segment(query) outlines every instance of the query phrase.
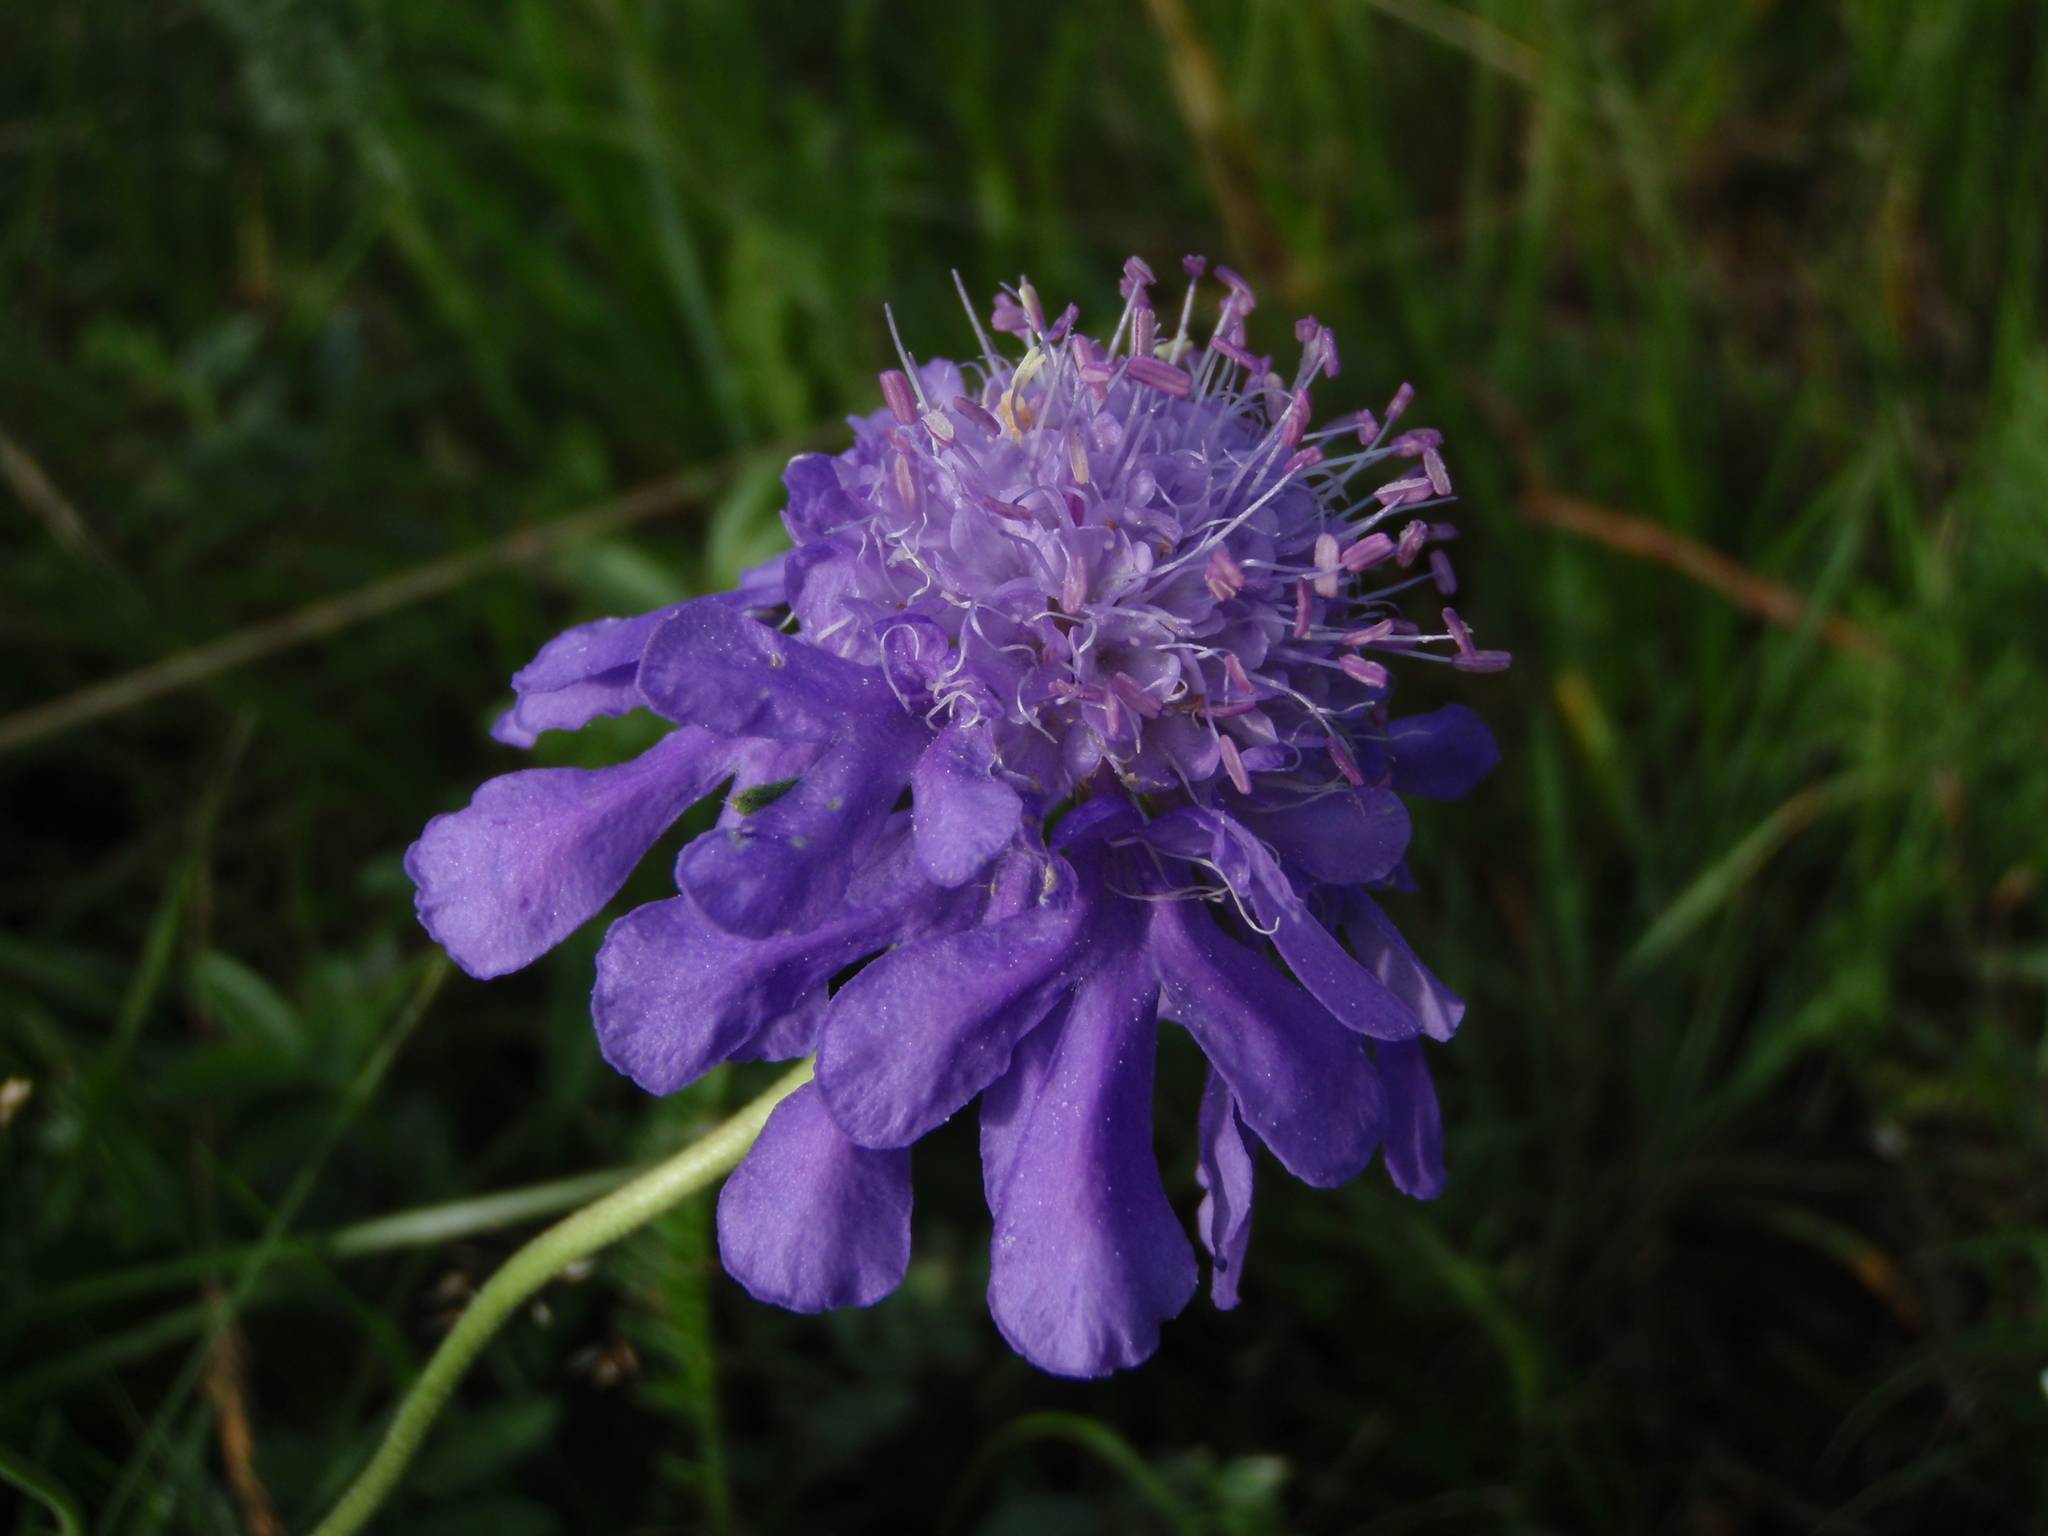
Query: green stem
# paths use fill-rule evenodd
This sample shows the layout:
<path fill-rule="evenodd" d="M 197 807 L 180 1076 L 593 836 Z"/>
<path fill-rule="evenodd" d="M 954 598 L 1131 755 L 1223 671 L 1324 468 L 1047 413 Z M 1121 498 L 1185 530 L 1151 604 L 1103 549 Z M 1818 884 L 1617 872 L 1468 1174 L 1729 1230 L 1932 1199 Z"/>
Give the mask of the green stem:
<path fill-rule="evenodd" d="M 635 1180 L 567 1217 L 520 1248 L 480 1289 L 403 1398 L 377 1452 L 312 1536 L 347 1536 L 362 1529 L 393 1490 L 457 1383 L 491 1337 L 533 1294 L 565 1268 L 630 1233 L 686 1197 L 704 1189 L 737 1164 L 751 1146 L 775 1105 L 812 1078 L 812 1064 L 805 1060 L 719 1127 Z"/>
<path fill-rule="evenodd" d="M 0 1446 L 0 1480 L 9 1483 L 43 1503 L 54 1521 L 58 1536 L 84 1536 L 85 1526 L 76 1500 L 43 1469 Z"/>

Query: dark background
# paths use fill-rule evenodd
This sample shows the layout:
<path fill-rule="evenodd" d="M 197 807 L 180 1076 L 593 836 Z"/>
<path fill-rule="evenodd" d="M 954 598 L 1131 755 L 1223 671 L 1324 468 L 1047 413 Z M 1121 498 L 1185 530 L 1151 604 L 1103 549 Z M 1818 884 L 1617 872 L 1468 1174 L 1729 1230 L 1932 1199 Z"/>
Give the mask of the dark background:
<path fill-rule="evenodd" d="M 1424 810 L 1402 926 L 1472 1010 L 1438 1067 L 1451 1131 L 1449 1193 L 1418 1207 L 1373 1174 L 1334 1194 L 1265 1178 L 1243 1309 L 1190 1308 L 1145 1370 L 1092 1387 L 1042 1378 L 1006 1351 L 984 1314 L 986 1224 L 968 1131 L 953 1126 L 919 1150 L 917 1258 L 902 1292 L 870 1313 L 800 1320 L 751 1304 L 707 1256 L 708 1200 L 685 1207 L 509 1327 L 462 1390 L 379 1529 L 397 1533 L 985 1531 L 2024 1532 L 2048 1518 L 2048 857 L 2048 340 L 2044 340 L 2048 24 L 2035 1 L 1107 0 L 1091 4 L 20 0 L 0 11 L 0 1070 L 0 1440 L 17 1475 L 69 1490 L 100 1533 L 303 1529 L 345 1483 L 450 1314 L 532 1226 L 464 1203 L 365 1252 L 359 1222 L 631 1163 L 681 1143 L 757 1086 L 742 1072 L 651 1102 L 598 1061 L 585 1013 L 595 928 L 515 980 L 447 978 L 414 925 L 399 856 L 421 823 L 517 760 L 483 736 L 510 671 L 562 624 L 719 585 L 774 545 L 780 462 L 876 404 L 886 297 L 920 355 L 968 348 L 946 270 L 984 297 L 1021 272 L 1103 324 L 1123 255 L 1225 257 L 1262 287 L 1253 340 L 1278 351 L 1304 308 L 1338 327 L 1346 365 L 1325 406 L 1375 405 L 1412 377 L 1464 492 L 1461 602 L 1518 668 L 1410 698 L 1464 697 L 1494 721 L 1506 761 L 1472 802 Z M 1190 1213 L 1195 1062 L 1166 1037 L 1158 1134 L 1174 1197 Z M 203 652 L 191 687 L 117 686 L 84 717 L 36 707 L 259 624 L 254 651 Z M 543 743 L 542 762 L 608 762 L 646 734 L 634 721 Z M 638 523 L 574 518 L 652 480 Z M 374 585 L 464 550 L 418 588 Z"/>

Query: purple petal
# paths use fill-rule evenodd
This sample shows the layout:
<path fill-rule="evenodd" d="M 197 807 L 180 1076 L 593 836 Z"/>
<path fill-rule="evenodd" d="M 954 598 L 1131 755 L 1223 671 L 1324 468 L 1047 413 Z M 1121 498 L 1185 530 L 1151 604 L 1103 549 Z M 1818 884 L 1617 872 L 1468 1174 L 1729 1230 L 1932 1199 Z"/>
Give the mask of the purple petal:
<path fill-rule="evenodd" d="M 1161 1324 L 1183 1309 L 1198 1284 L 1194 1254 L 1168 1202 L 1152 1150 L 1151 1111 L 1157 983 L 1136 934 L 1106 951 L 1101 966 L 1082 982 L 1065 1017 L 996 1202 L 989 1303 L 995 1323 L 1014 1349 L 1046 1372 L 1093 1378 L 1141 1363 L 1156 1350 Z"/>
<path fill-rule="evenodd" d="M 1440 800 L 1459 799 L 1476 786 L 1497 764 L 1500 754 L 1490 731 L 1475 713 L 1463 705 L 1451 704 L 1430 712 L 1394 719 L 1388 723 L 1385 746 L 1390 762 L 1392 787 L 1401 794 Z"/>
<path fill-rule="evenodd" d="M 805 1084 L 776 1107 L 750 1153 L 728 1179 L 719 1198 L 717 1220 L 720 1254 L 727 1272 L 758 1300 L 802 1313 L 873 1304 L 897 1288 L 907 1268 L 910 1246 L 911 1185 L 909 1152 L 857 1148 L 845 1138 L 826 1111 L 816 1084 Z"/>
<path fill-rule="evenodd" d="M 1255 1149 L 1225 1080 L 1211 1067 L 1199 1113 L 1197 1183 L 1205 1191 L 1197 1212 L 1197 1229 L 1204 1246 L 1212 1256 L 1212 1300 L 1219 1309 L 1228 1310 L 1237 1306 L 1245 1256 L 1249 1240 L 1255 1177 Z"/>
<path fill-rule="evenodd" d="M 721 827 L 739 827 L 787 792 L 824 752 L 823 744 L 812 742 L 780 742 L 752 739 L 735 742 L 730 764 L 732 783 L 716 824 Z"/>
<path fill-rule="evenodd" d="M 950 726 L 934 739 L 919 761 L 911 780 L 918 853 L 930 877 L 943 886 L 960 886 L 973 879 L 1016 837 L 1022 814 L 1022 801 L 1012 786 L 993 776 L 993 743 L 988 729 Z"/>
<path fill-rule="evenodd" d="M 599 954 L 591 1010 L 605 1060 L 649 1092 L 668 1093 L 686 1085 L 720 1062 L 746 1048 L 765 1027 L 794 1010 L 845 966 L 924 926 L 934 904 L 913 859 L 895 859 L 899 874 L 895 888 L 875 891 L 863 902 L 813 930 L 764 938 L 737 936 L 706 915 L 689 896 L 643 906 L 614 923 Z"/>
<path fill-rule="evenodd" d="M 841 486 L 834 457 L 819 453 L 806 453 L 793 457 L 784 471 L 783 480 L 789 499 L 782 517 L 794 544 L 802 546 L 863 515 L 860 508 Z"/>
<path fill-rule="evenodd" d="M 595 717 L 621 715 L 647 705 L 636 676 L 648 641 L 669 618 L 695 607 L 735 611 L 778 604 L 783 600 L 783 556 L 779 556 L 742 574 L 738 590 L 714 594 L 628 618 L 605 618 L 571 628 L 548 642 L 511 680 L 517 701 L 493 726 L 491 735 L 510 746 L 531 747 L 542 731 L 579 728 Z"/>
<path fill-rule="evenodd" d="M 850 532 L 806 543 L 791 551 L 785 567 L 790 609 L 799 621 L 799 631 L 809 636 L 832 634 L 832 641 L 813 640 L 835 655 L 848 658 L 861 643 L 865 628 L 856 617 L 875 602 L 870 591 L 878 582 L 878 573 L 862 557 L 862 546 L 858 536 Z"/>
<path fill-rule="evenodd" d="M 534 769 L 495 778 L 480 786 L 467 809 L 433 818 L 406 856 L 406 869 L 418 888 L 416 904 L 422 924 L 465 971 L 483 979 L 524 967 L 592 916 L 617 892 L 647 849 L 689 806 L 709 792 L 725 774 L 730 748 L 702 730 L 677 729 L 632 762 L 605 769 Z"/>
<path fill-rule="evenodd" d="M 1240 815 L 1245 824 L 1274 847 L 1285 861 L 1319 883 L 1349 885 L 1381 880 L 1402 857 L 1410 838 L 1410 819 L 1398 796 L 1386 790 L 1367 787 L 1268 809 L 1248 810 Z"/>
<path fill-rule="evenodd" d="M 1290 1171 L 1309 1184 L 1329 1187 L 1353 1178 L 1372 1158 L 1383 1113 L 1383 1093 L 1361 1041 L 1343 1029 L 1313 997 L 1292 983 L 1263 958 L 1226 937 L 1198 902 L 1178 901 L 1156 904 L 1149 939 L 1162 982 L 1162 1011 L 1185 1025 L 1234 1094 L 1245 1122 Z"/>
<path fill-rule="evenodd" d="M 765 1024 L 731 1055 L 730 1059 L 741 1061 L 792 1061 L 815 1052 L 819 1028 L 829 999 L 826 988 L 821 985 L 805 995 L 789 1012 Z"/>
<path fill-rule="evenodd" d="M 1016 1154 L 1059 1044 L 1066 1014 L 1073 1001 L 1070 993 L 1016 1046 L 1008 1069 L 983 1092 L 979 1112 L 979 1136 L 985 1200 L 992 1213 L 997 1209 Z"/>
<path fill-rule="evenodd" d="M 862 1146 L 906 1146 L 950 1117 L 1005 1071 L 1018 1042 L 1045 1017 L 1071 985 L 1080 956 L 1080 933 L 1091 904 L 1079 900 L 1069 883 L 1039 904 L 999 921 L 893 950 L 853 977 L 834 997 L 823 1026 L 818 1078 L 835 1119 Z"/>
<path fill-rule="evenodd" d="M 1405 857 L 1387 876 L 1376 888 L 1411 894 L 1418 892 L 1421 887 L 1415 879 Z"/>
<path fill-rule="evenodd" d="M 697 604 L 686 601 L 627 618 L 603 618 L 568 629 L 547 642 L 530 662 L 513 676 L 513 687 L 523 693 L 561 688 L 624 667 L 636 667 L 648 639 L 664 622 Z M 723 606 L 718 598 L 697 600 L 713 607 Z"/>
<path fill-rule="evenodd" d="M 1059 823 L 1055 837 L 1056 844 L 1063 850 L 1075 850 L 1091 844 L 1142 832 L 1144 825 L 1134 806 L 1124 796 L 1106 795 L 1091 799 L 1071 810 Z"/>
<path fill-rule="evenodd" d="M 740 572 L 729 598 L 738 605 L 748 609 L 767 610 L 778 607 L 786 601 L 786 567 L 791 551 L 786 550 Z"/>
<path fill-rule="evenodd" d="M 951 639 L 936 621 L 919 613 L 901 613 L 878 623 L 874 629 L 881 665 L 893 689 L 904 699 L 928 701 L 933 686 L 937 682 L 951 653 Z"/>
<path fill-rule="evenodd" d="M 909 757 L 903 736 L 874 739 L 849 738 L 830 747 L 784 792 L 751 815 L 742 815 L 702 834 L 684 849 L 677 863 L 677 882 L 710 919 L 735 933 L 760 938 L 777 933 L 803 933 L 828 918 L 839 905 L 858 864 L 877 839 L 909 776 Z"/>
<path fill-rule="evenodd" d="M 1268 848 L 1231 818 L 1207 812 L 1193 812 L 1214 827 L 1213 857 L 1230 888 L 1251 905 L 1261 924 L 1272 930 L 1272 942 L 1299 982 L 1344 1026 L 1374 1039 L 1405 1040 L 1421 1033 L 1421 1021 L 1374 975 L 1363 967 L 1309 911 Z"/>
<path fill-rule="evenodd" d="M 833 740 L 853 732 L 882 730 L 884 717 L 907 724 L 879 669 L 847 661 L 725 607 L 697 603 L 672 617 L 651 636 L 640 664 L 639 687 L 652 707 L 667 718 L 704 726 L 726 736 L 815 741 Z"/>
<path fill-rule="evenodd" d="M 688 604 L 677 604 L 631 618 L 607 618 L 571 628 L 552 639 L 511 679 L 517 702 L 493 726 L 491 735 L 507 745 L 531 747 L 541 732 L 551 729 L 575 729 L 600 716 L 618 716 L 645 705 L 636 680 L 641 656 L 652 633 Z"/>
<path fill-rule="evenodd" d="M 1420 1020 L 1427 1036 L 1442 1041 L 1451 1039 L 1465 1014 L 1465 1004 L 1418 957 L 1383 910 L 1363 893 L 1353 893 L 1350 919 L 1345 930 L 1362 960 Z"/>
<path fill-rule="evenodd" d="M 1389 1174 L 1397 1189 L 1417 1199 L 1434 1199 L 1447 1183 L 1443 1157 L 1443 1131 L 1439 1107 L 1420 1041 L 1380 1044 L 1374 1050 L 1386 1091 L 1387 1105 L 1384 1156 Z"/>

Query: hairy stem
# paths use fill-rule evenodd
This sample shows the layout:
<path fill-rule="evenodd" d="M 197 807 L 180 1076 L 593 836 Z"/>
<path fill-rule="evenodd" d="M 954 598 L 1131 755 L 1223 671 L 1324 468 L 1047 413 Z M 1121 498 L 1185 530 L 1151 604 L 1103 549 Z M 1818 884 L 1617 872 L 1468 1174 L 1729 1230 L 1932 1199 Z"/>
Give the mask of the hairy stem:
<path fill-rule="evenodd" d="M 565 1268 L 630 1233 L 681 1200 L 708 1187 L 742 1159 L 777 1103 L 811 1079 L 813 1065 L 805 1060 L 716 1129 L 631 1182 L 569 1216 L 523 1246 L 481 1288 L 403 1398 L 377 1451 L 313 1536 L 348 1536 L 364 1527 L 393 1489 L 461 1377 L 499 1327 L 545 1284 Z"/>

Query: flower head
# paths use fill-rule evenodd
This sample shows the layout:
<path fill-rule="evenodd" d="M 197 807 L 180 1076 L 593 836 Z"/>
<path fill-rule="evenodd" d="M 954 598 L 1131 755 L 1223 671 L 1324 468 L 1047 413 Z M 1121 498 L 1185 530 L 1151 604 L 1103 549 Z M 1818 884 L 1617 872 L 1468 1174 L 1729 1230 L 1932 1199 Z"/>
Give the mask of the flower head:
<path fill-rule="evenodd" d="M 901 357 L 844 454 L 799 456 L 785 474 L 792 549 L 730 593 L 567 631 L 514 678 L 516 701 L 495 732 L 509 744 L 645 706 L 677 727 L 637 760 L 604 770 L 534 769 L 486 783 L 467 809 L 434 820 L 408 857 L 426 927 L 468 971 L 486 977 L 521 967 L 598 911 L 682 810 L 729 781 L 718 825 L 686 845 L 676 865 L 680 894 L 619 918 L 599 955 L 593 1014 L 605 1057 L 649 1091 L 672 1092 L 724 1060 L 818 1056 L 817 1079 L 780 1105 L 719 1202 L 725 1266 L 756 1297 L 802 1311 L 876 1301 L 900 1281 L 909 1255 L 909 1145 L 979 1098 L 984 1181 L 995 1226 L 989 1306 L 1011 1345 L 1047 1371 L 1093 1376 L 1143 1361 L 1197 1286 L 1196 1260 L 1153 1161 L 1150 1114 L 1156 1022 L 1183 1025 L 1210 1061 L 1196 1160 L 1215 1302 L 1237 1302 L 1259 1148 L 1307 1183 L 1337 1185 L 1381 1155 L 1398 1188 L 1426 1198 L 1442 1187 L 1441 1127 L 1420 1041 L 1450 1037 L 1463 1006 L 1419 961 L 1370 894 L 1407 885 L 1405 799 L 1460 796 L 1494 765 L 1492 738 L 1464 707 L 1393 716 L 1394 668 L 1432 660 L 1477 673 L 1506 666 L 1453 610 L 1451 484 L 1434 430 L 1398 428 L 1413 393 L 1403 384 L 1385 410 L 1312 427 L 1311 391 L 1340 367 L 1329 329 L 1304 318 L 1291 375 L 1249 349 L 1253 289 L 1222 266 L 1220 316 L 1205 342 L 1189 333 L 1205 264 L 1191 257 L 1176 320 L 1160 322 L 1150 267 L 1131 259 L 1114 328 L 1093 340 L 1024 284 L 998 297 L 991 326 L 1023 347 L 1006 356 L 975 322 L 980 357 L 966 366 Z"/>

